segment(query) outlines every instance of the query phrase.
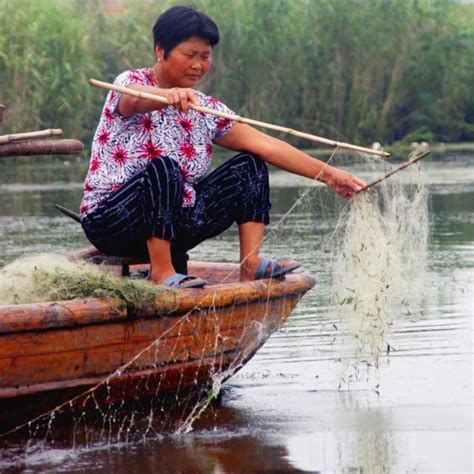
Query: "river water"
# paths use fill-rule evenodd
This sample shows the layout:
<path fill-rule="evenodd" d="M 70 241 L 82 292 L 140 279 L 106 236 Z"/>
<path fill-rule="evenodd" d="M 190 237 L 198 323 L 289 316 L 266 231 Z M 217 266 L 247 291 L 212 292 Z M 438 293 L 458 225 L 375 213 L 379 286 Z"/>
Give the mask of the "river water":
<path fill-rule="evenodd" d="M 341 342 L 338 310 L 330 303 L 331 271 L 337 248 L 331 236 L 344 203 L 321 186 L 317 185 L 264 245 L 264 254 L 293 257 L 316 274 L 319 283 L 301 301 L 282 330 L 272 336 L 247 366 L 226 383 L 219 406 L 208 409 L 188 434 L 125 444 L 97 443 L 66 448 L 37 439 L 0 442 L 0 472 L 113 472 L 117 473 L 146 472 L 220 473 L 235 472 L 473 472 L 473 439 L 472 384 L 473 380 L 474 156 L 470 154 L 438 155 L 422 164 L 429 191 L 430 234 L 425 282 L 420 306 L 401 313 L 394 325 L 391 343 L 394 349 L 387 360 L 363 382 L 339 387 L 341 369 L 339 361 L 346 350 Z M 77 224 L 59 214 L 52 206 L 56 202 L 77 210 L 81 195 L 82 181 L 87 164 L 78 159 L 4 159 L 0 164 L 0 266 L 22 255 L 73 249 L 87 244 Z M 272 172 L 272 222 L 276 222 L 294 203 L 307 181 L 279 172 Z M 192 251 L 192 258 L 217 261 L 238 261 L 237 230 L 233 229 Z M 346 162 L 344 166 L 367 180 L 371 177 L 366 171 Z"/>

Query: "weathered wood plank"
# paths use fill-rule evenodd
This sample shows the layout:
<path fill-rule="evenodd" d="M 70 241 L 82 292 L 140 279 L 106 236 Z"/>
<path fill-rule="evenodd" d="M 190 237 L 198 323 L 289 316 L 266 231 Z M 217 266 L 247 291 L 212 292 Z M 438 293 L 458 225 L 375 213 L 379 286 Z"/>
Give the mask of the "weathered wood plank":
<path fill-rule="evenodd" d="M 288 299 L 243 305 L 223 309 L 218 307 L 215 311 L 195 311 L 185 316 L 171 316 L 160 318 L 131 319 L 110 324 L 92 325 L 73 328 L 67 328 L 60 331 L 26 332 L 0 336 L 0 359 L 18 357 L 34 354 L 38 355 L 81 350 L 87 350 L 91 351 L 98 347 L 110 346 L 110 350 L 121 344 L 133 344 L 145 341 L 152 341 L 159 337 L 167 338 L 172 337 L 204 334 L 210 332 L 219 332 L 230 329 L 245 328 L 251 321 L 258 322 L 263 322 L 267 319 L 278 320 L 289 312 L 295 303 L 294 296 Z"/>
<path fill-rule="evenodd" d="M 148 382 L 161 378 L 171 374 L 170 380 L 174 375 L 179 376 L 181 370 L 185 374 L 195 374 L 199 371 L 204 370 L 208 370 L 209 367 L 224 368 L 229 364 L 234 362 L 238 356 L 238 351 L 230 351 L 219 356 L 219 361 L 213 356 L 194 361 L 183 363 L 181 362 L 159 367 L 149 368 L 121 374 L 115 374 L 112 379 L 107 379 L 102 376 L 78 378 L 63 381 L 43 382 L 38 384 L 34 384 L 4 388 L 0 388 L 0 400 L 2 400 L 2 410 L 0 410 L 0 419 L 3 413 L 3 407 L 13 399 L 30 396 L 35 400 L 39 393 L 51 393 L 57 391 L 65 394 L 58 396 L 64 400 L 72 399 L 72 393 L 66 390 L 71 389 L 78 393 L 100 385 L 108 386 L 109 389 L 116 386 L 120 388 L 123 383 L 131 383 L 138 384 L 140 380 Z M 160 387 L 164 390 L 173 389 L 172 385 Z M 149 394 L 156 394 L 155 390 L 150 390 Z M 142 393 L 136 387 L 136 394 Z"/>
<path fill-rule="evenodd" d="M 17 305 L 0 306 L 0 334 L 11 334 L 26 331 L 42 331 L 77 325 L 97 324 L 129 318 L 126 307 L 122 301 L 110 299 L 86 298 L 78 300 Z"/>
<path fill-rule="evenodd" d="M 207 333 L 196 336 L 180 336 L 161 340 L 155 345 L 152 341 L 109 347 L 105 346 L 89 350 L 24 356 L 0 360 L 1 384 L 2 388 L 65 380 L 86 377 L 101 376 L 105 379 L 123 365 L 128 364 L 126 371 L 137 370 L 164 365 L 172 363 L 196 360 L 214 355 L 217 359 L 222 352 L 233 350 L 240 347 L 242 336 L 242 330 L 225 331 L 221 334 Z M 150 348 L 134 360 L 137 355 L 148 347 Z"/>

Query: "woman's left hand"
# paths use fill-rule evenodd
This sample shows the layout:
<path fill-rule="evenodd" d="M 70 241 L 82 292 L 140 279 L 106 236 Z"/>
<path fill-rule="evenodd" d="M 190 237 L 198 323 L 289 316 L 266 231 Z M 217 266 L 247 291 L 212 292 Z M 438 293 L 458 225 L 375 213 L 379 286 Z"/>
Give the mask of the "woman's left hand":
<path fill-rule="evenodd" d="M 341 169 L 330 167 L 330 169 L 324 169 L 324 178 L 320 179 L 331 189 L 346 199 L 350 200 L 357 191 L 359 191 L 366 186 L 366 183 L 357 177 Z"/>

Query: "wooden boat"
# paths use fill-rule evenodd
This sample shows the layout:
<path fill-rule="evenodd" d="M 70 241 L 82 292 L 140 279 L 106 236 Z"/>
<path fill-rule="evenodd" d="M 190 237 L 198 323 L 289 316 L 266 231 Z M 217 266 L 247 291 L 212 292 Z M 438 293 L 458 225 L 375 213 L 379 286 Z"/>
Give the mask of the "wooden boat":
<path fill-rule="evenodd" d="M 238 266 L 229 263 L 189 263 L 189 272 L 207 280 L 209 285 L 200 289 L 181 289 L 167 292 L 154 301 L 144 301 L 139 308 L 130 308 L 119 300 L 91 298 L 67 301 L 5 306 L 0 307 L 0 434 L 71 399 L 78 408 L 93 389 L 95 404 L 102 405 L 181 392 L 208 385 L 213 374 L 220 374 L 226 380 L 251 358 L 273 332 L 280 328 L 303 295 L 316 284 L 314 276 L 306 271 L 288 274 L 283 280 L 269 279 L 246 282 L 238 282 Z"/>

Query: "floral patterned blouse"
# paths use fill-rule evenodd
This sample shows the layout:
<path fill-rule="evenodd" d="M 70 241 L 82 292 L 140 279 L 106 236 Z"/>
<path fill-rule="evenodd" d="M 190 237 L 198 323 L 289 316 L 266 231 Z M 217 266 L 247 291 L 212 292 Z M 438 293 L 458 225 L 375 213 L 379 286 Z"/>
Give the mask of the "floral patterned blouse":
<path fill-rule="evenodd" d="M 207 173 L 212 159 L 212 142 L 222 137 L 231 129 L 233 121 L 191 110 L 186 114 L 171 106 L 159 110 L 127 117 L 121 115 L 117 109 L 121 93 L 109 91 L 93 141 L 89 168 L 84 185 L 84 195 L 80 209 L 82 216 L 92 212 L 108 195 L 146 167 L 150 160 L 157 159 L 161 156 L 167 156 L 177 161 L 184 179 L 184 190 L 183 207 L 193 206 L 195 201 L 194 185 Z M 117 77 L 114 83 L 123 86 L 127 86 L 133 83 L 156 86 L 150 68 L 127 70 Z M 196 90 L 195 92 L 201 106 L 228 113 L 233 113 L 223 103 Z"/>

